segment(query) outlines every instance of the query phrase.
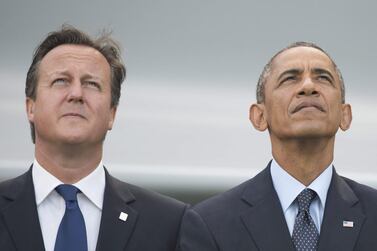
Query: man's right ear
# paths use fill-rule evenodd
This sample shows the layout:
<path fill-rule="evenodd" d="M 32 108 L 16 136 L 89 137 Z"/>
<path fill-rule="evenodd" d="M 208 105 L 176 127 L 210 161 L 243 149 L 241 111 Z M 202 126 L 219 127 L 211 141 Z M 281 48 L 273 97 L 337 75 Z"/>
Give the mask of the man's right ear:
<path fill-rule="evenodd" d="M 34 107 L 35 101 L 32 99 L 28 97 L 27 99 L 26 97 L 26 109 L 27 115 L 29 122 L 34 122 Z"/>
<path fill-rule="evenodd" d="M 262 104 L 252 104 L 249 111 L 249 118 L 255 129 L 256 129 L 260 131 L 265 131 L 268 127 L 268 125 L 265 114 L 265 106 Z"/>

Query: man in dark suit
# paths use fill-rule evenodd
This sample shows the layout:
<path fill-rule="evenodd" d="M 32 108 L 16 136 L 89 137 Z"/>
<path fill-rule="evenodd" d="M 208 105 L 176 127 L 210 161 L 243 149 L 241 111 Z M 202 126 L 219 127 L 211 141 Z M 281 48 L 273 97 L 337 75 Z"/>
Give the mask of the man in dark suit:
<path fill-rule="evenodd" d="M 204 251 L 219 250 L 223 251 L 284 250 L 377 250 L 377 191 L 338 175 L 333 166 L 333 159 L 335 136 L 338 129 L 347 130 L 352 122 L 351 106 L 345 103 L 345 94 L 342 76 L 335 63 L 326 52 L 315 44 L 303 42 L 297 42 L 280 51 L 273 56 L 262 72 L 257 87 L 257 103 L 250 107 L 250 119 L 254 127 L 260 131 L 268 130 L 271 142 L 273 158 L 265 169 L 253 178 L 234 188 L 200 203 L 186 212 L 182 223 L 179 250 L 186 251 Z"/>
<path fill-rule="evenodd" d="M 125 77 L 125 68 L 121 60 L 119 47 L 107 33 L 95 40 L 71 26 L 63 26 L 61 30 L 50 33 L 36 50 L 26 79 L 26 102 L 27 114 L 31 127 L 32 138 L 35 145 L 35 158 L 32 166 L 25 174 L 0 184 L 0 250 L 37 251 L 45 250 L 50 251 L 122 250 L 135 251 L 159 250 L 163 251 L 174 250 L 181 220 L 186 207 L 183 203 L 147 190 L 120 181 L 110 175 L 102 164 L 103 143 L 107 132 L 112 128 L 120 95 L 121 85 Z"/>

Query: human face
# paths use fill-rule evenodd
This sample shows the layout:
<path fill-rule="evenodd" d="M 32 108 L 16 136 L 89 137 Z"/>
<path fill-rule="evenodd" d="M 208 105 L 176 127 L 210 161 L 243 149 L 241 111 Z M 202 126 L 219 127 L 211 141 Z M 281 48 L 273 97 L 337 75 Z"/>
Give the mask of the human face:
<path fill-rule="evenodd" d="M 336 133 L 339 127 L 344 130 L 348 129 L 352 118 L 350 105 L 341 103 L 341 93 L 340 82 L 336 73 L 334 66 L 328 56 L 319 50 L 311 47 L 296 47 L 287 50 L 278 55 L 272 62 L 271 72 L 265 84 L 265 102 L 259 105 L 252 106 L 251 111 L 251 119 L 258 117 L 254 114 L 259 114 L 259 124 L 252 122 L 257 129 L 264 130 L 268 128 L 271 136 L 282 139 L 297 138 L 304 138 L 333 137 Z"/>
<path fill-rule="evenodd" d="M 58 46 L 45 55 L 38 68 L 38 81 L 35 101 L 28 97 L 26 102 L 28 118 L 30 122 L 34 123 L 36 136 L 36 144 L 47 142 L 58 145 L 63 144 L 97 144 L 101 145 L 101 147 L 107 131 L 111 129 L 115 116 L 116 108 L 111 106 L 111 78 L 110 67 L 104 56 L 98 51 L 93 48 L 87 46 L 66 44 Z"/>

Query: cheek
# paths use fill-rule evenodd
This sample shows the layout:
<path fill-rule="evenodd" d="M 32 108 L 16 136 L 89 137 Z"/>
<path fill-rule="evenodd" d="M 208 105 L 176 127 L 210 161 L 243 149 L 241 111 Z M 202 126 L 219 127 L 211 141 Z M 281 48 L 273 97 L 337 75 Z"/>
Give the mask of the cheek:
<path fill-rule="evenodd" d="M 36 99 L 38 108 L 41 111 L 50 111 L 54 109 L 57 105 L 62 103 L 65 100 L 66 92 L 62 90 L 40 90 L 37 95 Z"/>
<path fill-rule="evenodd" d="M 36 118 L 47 117 L 48 119 L 51 115 L 51 111 L 53 104 L 49 103 L 41 102 L 42 99 L 38 100 L 40 101 L 37 101 L 34 107 L 34 114 Z"/>
<path fill-rule="evenodd" d="M 95 109 L 96 117 L 95 115 L 97 122 L 103 124 L 104 127 L 107 127 L 110 120 L 112 120 L 112 110 L 108 107 L 110 107 L 110 104 L 106 102 L 105 102 L 100 105 L 97 105 Z"/>
<path fill-rule="evenodd" d="M 281 123 L 285 116 L 286 116 L 286 112 L 285 107 L 283 104 L 283 102 L 271 102 L 268 104 L 268 108 L 265 110 L 267 111 L 266 116 L 266 120 L 275 124 L 276 123 Z"/>
<path fill-rule="evenodd" d="M 340 120 L 343 111 L 342 110 L 342 104 L 338 101 L 340 100 L 338 96 L 334 97 L 332 97 L 331 101 L 329 103 L 329 110 L 331 114 L 330 113 L 330 118 L 332 118 Z"/>
<path fill-rule="evenodd" d="M 329 118 L 331 121 L 328 123 L 330 124 L 337 128 L 338 126 L 339 128 L 342 118 L 342 112 L 340 108 L 338 109 L 332 109 Z"/>
<path fill-rule="evenodd" d="M 37 96 L 37 99 L 34 108 L 34 120 L 39 120 L 36 122 L 42 125 L 43 124 L 47 124 L 51 123 L 56 120 L 59 115 L 61 106 L 62 98 L 56 95 L 51 94 L 49 95 L 41 95 Z"/>

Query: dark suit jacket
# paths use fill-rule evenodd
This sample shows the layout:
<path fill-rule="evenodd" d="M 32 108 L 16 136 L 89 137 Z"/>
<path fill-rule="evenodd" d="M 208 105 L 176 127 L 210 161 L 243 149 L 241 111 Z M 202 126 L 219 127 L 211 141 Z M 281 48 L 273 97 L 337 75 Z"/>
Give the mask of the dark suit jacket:
<path fill-rule="evenodd" d="M 147 190 L 122 182 L 109 175 L 106 170 L 106 183 L 103 208 L 96 251 L 116 251 L 120 250 L 133 251 L 165 251 L 174 250 L 176 246 L 176 241 L 182 217 L 186 207 L 183 203 Z M 35 199 L 34 186 L 33 187 L 31 168 L 28 172 L 14 179 L 0 183 L 0 251 L 44 251 L 44 245 L 39 222 Z M 118 220 L 121 212 L 128 213 L 127 221 Z"/>
<path fill-rule="evenodd" d="M 295 251 L 277 193 L 273 187 L 269 166 L 250 180 L 226 192 L 211 198 L 195 206 L 186 212 L 182 223 L 180 240 L 178 249 L 184 251 L 212 251 L 216 250 L 227 251 L 251 251 L 255 250 L 270 251 Z M 371 188 L 339 176 L 334 170 L 326 201 L 324 216 L 321 228 L 318 250 L 335 251 L 363 250 L 372 251 L 377 250 L 377 191 Z M 353 221 L 355 225 L 351 228 L 343 227 L 343 221 Z"/>

